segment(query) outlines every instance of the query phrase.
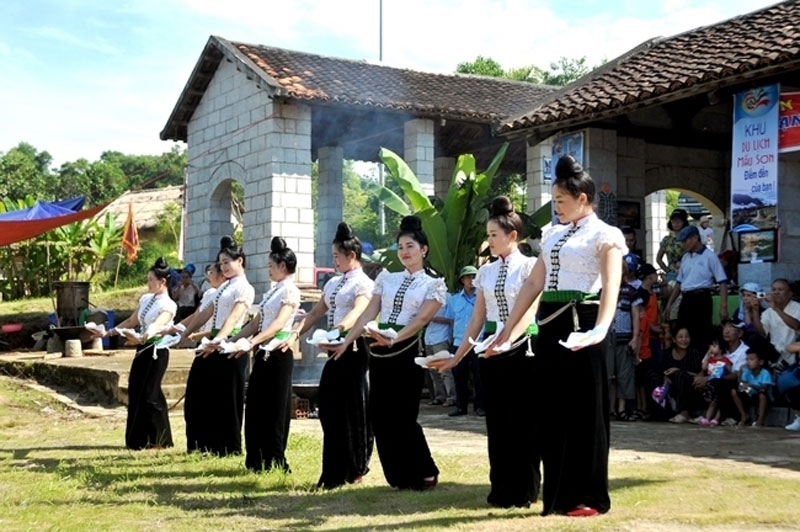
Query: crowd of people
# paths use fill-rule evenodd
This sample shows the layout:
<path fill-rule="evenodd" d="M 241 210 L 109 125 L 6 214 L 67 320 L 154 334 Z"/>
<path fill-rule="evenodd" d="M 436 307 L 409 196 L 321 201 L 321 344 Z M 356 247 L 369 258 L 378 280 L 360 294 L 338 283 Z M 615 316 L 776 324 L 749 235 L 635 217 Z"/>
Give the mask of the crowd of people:
<path fill-rule="evenodd" d="M 767 295 L 754 282 L 741 285 L 739 307 L 728 317 L 726 272 L 709 247 L 709 235 L 689 223 L 686 210 L 673 210 L 656 260 L 663 273 L 637 256 L 634 232 L 605 224 L 594 211 L 596 188 L 591 177 L 574 158 L 565 155 L 556 164 L 552 199 L 559 222 L 543 234 L 538 259 L 523 250 L 524 225 L 507 197 L 497 197 L 491 204 L 486 230 L 490 261 L 463 265 L 458 276 L 459 291 L 448 295 L 444 280 L 428 266 L 429 241 L 417 216 L 402 219 L 396 240 L 402 271 L 366 275 L 362 262 L 363 245 L 347 223 L 340 223 L 331 244 L 332 257 L 339 275 L 326 281 L 318 301 L 307 314 L 299 312 L 300 292 L 293 279 L 298 259 L 282 238 L 273 237 L 268 263 L 271 287 L 250 315 L 256 292 L 247 279 L 245 252 L 226 236 L 200 290 L 188 274 L 170 288 L 170 267 L 160 258 L 148 273 L 148 291 L 131 317 L 106 334 L 124 333 L 137 346 L 132 368 L 126 444 L 131 450 L 174 445 L 161 382 L 169 360 L 169 349 L 158 340 L 175 333 L 184 341 L 201 341 L 186 383 L 185 410 L 187 451 L 227 455 L 245 453 L 245 466 L 254 471 L 291 470 L 286 455 L 292 399 L 293 346 L 325 317 L 328 330 L 317 346 L 328 356 L 319 383 L 318 413 L 323 432 L 323 455 L 318 487 L 325 490 L 359 482 L 369 472 L 374 443 L 386 482 L 396 489 L 427 490 L 437 486 L 440 473 L 418 419 L 421 396 L 427 378 L 430 404 L 448 406 L 452 417 L 474 414 L 485 418 L 490 466 L 488 504 L 498 507 L 526 507 L 542 498 L 544 515 L 591 516 L 606 513 L 611 505 L 608 488 L 609 422 L 660 419 L 704 425 L 764 426 L 769 405 L 781 400 L 800 410 L 800 374 L 797 363 L 800 303 L 793 301 L 789 281 L 776 279 Z M 713 327 L 712 297 L 719 292 L 720 327 Z M 800 430 L 800 415 L 786 429 Z M 428 354 L 426 368 L 415 359 Z"/>
<path fill-rule="evenodd" d="M 744 282 L 739 289 L 739 306 L 730 314 L 728 307 L 728 287 L 731 283 L 721 260 L 708 246 L 707 217 L 701 219 L 700 228 L 690 224 L 685 210 L 675 208 L 668 223 L 671 233 L 661 241 L 657 261 L 663 272 L 663 278 L 653 265 L 644 263 L 637 255 L 630 253 L 623 258 L 624 271 L 613 328 L 617 348 L 608 352 L 611 416 L 621 421 L 665 419 L 673 423 L 692 423 L 704 426 L 760 427 L 765 425 L 769 405 L 779 405 L 800 411 L 800 374 L 797 357 L 800 347 L 796 342 L 800 325 L 800 303 L 794 301 L 790 281 L 776 278 L 767 294 L 755 282 Z M 800 432 L 800 415 L 784 428 Z M 719 299 L 718 316 L 714 316 L 714 297 Z"/>

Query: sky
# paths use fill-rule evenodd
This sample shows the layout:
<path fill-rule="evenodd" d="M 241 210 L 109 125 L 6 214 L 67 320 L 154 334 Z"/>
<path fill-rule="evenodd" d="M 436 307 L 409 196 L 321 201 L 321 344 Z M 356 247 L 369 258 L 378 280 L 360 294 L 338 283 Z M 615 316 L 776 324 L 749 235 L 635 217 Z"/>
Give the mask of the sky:
<path fill-rule="evenodd" d="M 230 40 L 378 63 L 380 51 L 379 0 L 5 0 L 0 3 L 0 152 L 5 152 L 23 141 L 51 154 L 55 166 L 82 158 L 94 161 L 107 149 L 130 154 L 161 154 L 175 145 L 158 138 L 210 35 L 216 35 Z M 586 59 L 591 66 L 613 59 L 652 37 L 669 36 L 775 4 L 769 0 L 382 0 L 382 60 L 386 65 L 451 74 L 459 63 L 473 60 L 479 55 L 492 58 L 508 69 L 532 64 L 545 68 L 561 57 Z"/>

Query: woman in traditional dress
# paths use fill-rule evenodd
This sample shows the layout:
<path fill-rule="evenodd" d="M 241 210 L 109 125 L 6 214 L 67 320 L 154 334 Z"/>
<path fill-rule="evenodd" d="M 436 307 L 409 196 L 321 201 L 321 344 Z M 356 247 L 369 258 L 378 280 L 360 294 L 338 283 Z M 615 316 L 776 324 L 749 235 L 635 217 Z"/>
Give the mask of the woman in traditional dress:
<path fill-rule="evenodd" d="M 227 279 L 217 290 L 210 305 L 197 315 L 181 334 L 185 339 L 210 319 L 212 326 L 210 336 L 212 345 L 195 357 L 187 380 L 184 411 L 188 451 L 205 451 L 221 456 L 240 453 L 247 357 L 231 358 L 213 347 L 213 342 L 219 342 L 239 332 L 248 310 L 254 299 L 254 289 L 247 280 L 245 273 L 245 253 L 232 242 L 228 240 L 229 247 L 222 248 L 217 256 L 223 275 Z"/>
<path fill-rule="evenodd" d="M 553 194 L 556 214 L 563 225 L 555 225 L 542 236 L 542 252 L 529 278 L 520 291 L 506 327 L 493 345 L 499 345 L 519 335 L 529 324 L 524 318 L 537 297 L 541 296 L 538 313 L 539 334 L 536 347 L 537 369 L 533 383 L 541 399 L 536 407 L 540 425 L 539 436 L 544 473 L 543 500 L 543 516 L 553 513 L 571 516 L 594 516 L 610 510 L 608 488 L 609 418 L 609 400 L 605 353 L 609 349 L 607 333 L 614 317 L 622 272 L 622 257 L 627 251 L 622 231 L 601 221 L 594 212 L 595 185 L 588 173 L 570 156 L 563 156 L 557 163 Z"/>
<path fill-rule="evenodd" d="M 509 350 L 488 356 L 480 355 L 479 368 L 485 404 L 491 487 L 487 500 L 490 505 L 501 507 L 527 507 L 538 498 L 540 480 L 537 417 L 532 414 L 532 410 L 540 401 L 536 398 L 537 388 L 531 385 L 535 377 L 537 359 L 533 354 L 531 340 L 538 332 L 534 319 L 536 306 L 532 304 L 522 320 L 528 327 L 515 337 Z M 481 267 L 474 281 L 477 292 L 475 308 L 455 357 L 447 361 L 429 363 L 443 371 L 456 366 L 472 347 L 468 339 L 478 337 L 483 329 L 487 335 L 496 333 L 499 324 L 505 324 L 518 293 L 533 270 L 536 259 L 522 254 L 517 247 L 524 230 L 522 221 L 507 197 L 501 196 L 493 201 L 487 228 L 487 237 L 490 253 L 498 259 Z"/>
<path fill-rule="evenodd" d="M 290 473 L 285 453 L 289 432 L 292 401 L 292 372 L 294 363 L 293 350 L 279 350 L 280 343 L 289 338 L 294 316 L 300 304 L 300 292 L 293 280 L 297 262 L 295 254 L 281 237 L 273 237 L 268 262 L 269 276 L 274 285 L 264 296 L 255 317 L 236 335 L 231 340 L 236 341 L 242 338 L 250 338 L 249 343 L 255 348 L 253 366 L 248 383 L 244 427 L 246 451 L 245 464 L 248 469 L 260 471 L 278 468 Z M 233 358 L 245 358 L 246 351 L 234 353 Z"/>
<path fill-rule="evenodd" d="M 319 417 L 323 431 L 322 472 L 318 482 L 319 488 L 330 489 L 346 484 L 358 482 L 368 472 L 373 443 L 372 430 L 367 418 L 367 397 L 368 391 L 367 374 L 369 354 L 363 337 L 359 337 L 337 358 L 332 355 L 334 346 L 322 344 L 318 347 L 328 350 L 329 358 L 320 376 L 318 401 Z M 342 276 L 332 278 L 325 284 L 319 301 L 291 331 L 301 337 L 322 317 L 326 315 L 328 331 L 337 329 L 343 334 L 349 332 L 356 320 L 367 307 L 375 284 L 363 271 L 361 262 L 362 244 L 348 224 L 340 222 L 332 245 L 333 263 Z M 281 347 L 288 347 L 288 342 Z"/>
<path fill-rule="evenodd" d="M 398 257 L 406 270 L 397 273 L 382 272 L 375 281 L 374 291 L 369 303 L 341 345 L 334 350 L 334 358 L 343 357 L 354 341 L 363 334 L 365 325 L 379 314 L 383 322 L 378 325 L 379 330 L 393 329 L 396 335 L 369 329 L 372 340 L 370 347 L 370 415 L 379 456 L 387 482 L 394 488 L 424 490 L 437 485 L 439 471 L 434 462 L 422 429 L 417 420 L 425 370 L 413 361 L 420 351 L 418 333 L 431 319 L 445 301 L 446 287 L 443 280 L 432 276 L 426 271 L 424 260 L 428 250 L 428 241 L 417 216 L 405 216 L 402 221 L 397 239 Z"/>
<path fill-rule="evenodd" d="M 129 329 L 138 328 L 140 332 L 136 334 L 124 334 L 129 342 L 137 345 L 136 353 L 130 368 L 128 391 L 128 411 L 125 440 L 129 449 L 159 448 L 172 447 L 173 442 L 169 420 L 167 402 L 161 387 L 162 380 L 169 362 L 169 348 L 157 346 L 163 330 L 171 326 L 177 308 L 176 304 L 169 296 L 168 284 L 170 275 L 169 267 L 163 258 L 159 258 L 148 272 L 147 283 L 149 292 L 140 297 L 137 311 L 105 335 L 119 334 L 117 329 Z"/>

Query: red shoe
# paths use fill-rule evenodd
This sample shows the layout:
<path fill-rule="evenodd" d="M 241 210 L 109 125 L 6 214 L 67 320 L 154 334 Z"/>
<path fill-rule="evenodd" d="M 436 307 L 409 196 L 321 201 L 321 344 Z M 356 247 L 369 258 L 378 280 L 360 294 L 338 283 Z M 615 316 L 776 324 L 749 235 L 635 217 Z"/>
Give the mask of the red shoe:
<path fill-rule="evenodd" d="M 588 517 L 600 515 L 597 509 L 581 505 L 570 511 L 566 513 L 567 516 L 572 517 Z"/>
<path fill-rule="evenodd" d="M 429 478 L 423 479 L 423 488 L 421 489 L 425 490 L 430 489 L 434 487 L 438 484 L 438 476 L 434 476 Z"/>

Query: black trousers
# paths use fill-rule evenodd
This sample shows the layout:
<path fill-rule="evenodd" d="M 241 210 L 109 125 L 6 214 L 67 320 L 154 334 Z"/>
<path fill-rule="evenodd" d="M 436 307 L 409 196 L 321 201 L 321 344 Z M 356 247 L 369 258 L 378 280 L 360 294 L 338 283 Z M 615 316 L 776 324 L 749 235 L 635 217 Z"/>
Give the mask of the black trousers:
<path fill-rule="evenodd" d="M 402 489 L 424 489 L 424 478 L 437 476 L 439 471 L 432 457 L 423 431 L 417 420 L 425 370 L 414 362 L 414 357 L 418 356 L 417 339 L 413 338 L 394 345 L 391 352 L 385 349 L 373 348 L 370 360 L 370 399 L 371 417 L 378 455 L 387 481 L 390 486 Z M 393 356 L 373 356 L 387 354 L 400 353 Z"/>
<path fill-rule="evenodd" d="M 198 356 L 194 359 L 187 381 L 184 411 L 188 452 L 197 451 L 209 452 L 221 456 L 241 453 L 241 435 L 244 405 L 245 376 L 249 357 L 243 356 L 238 359 L 229 359 L 227 354 L 215 352 L 206 357 Z"/>
<path fill-rule="evenodd" d="M 162 380 L 169 362 L 169 348 L 157 349 L 152 345 L 138 347 L 130 368 L 129 381 L 129 398 L 125 440 L 127 448 L 135 450 L 152 447 L 173 447 L 173 442 L 168 414 L 167 402 L 161 387 Z"/>
<path fill-rule="evenodd" d="M 525 341 L 511 352 L 479 359 L 480 374 L 485 394 L 484 402 L 485 406 L 491 489 L 486 501 L 490 504 L 501 507 L 526 507 L 538 499 L 541 476 L 540 470 L 539 419 L 535 412 L 537 389 L 533 384 L 537 366 L 537 357 L 526 356 L 529 342 Z"/>
<path fill-rule="evenodd" d="M 467 412 L 469 400 L 469 378 L 472 376 L 474 394 L 474 406 L 475 410 L 484 408 L 483 399 L 483 393 L 477 355 L 472 348 L 453 370 L 452 369 L 455 384 L 456 402 L 456 409 Z M 459 346 L 454 346 L 455 352 Z"/>
<path fill-rule="evenodd" d="M 696 347 L 700 352 L 705 353 L 714 334 L 712 313 L 713 309 L 712 295 L 710 290 L 700 290 L 702 291 L 683 292 L 681 301 L 678 312 L 678 327 L 682 326 L 686 327 L 691 337 L 692 345 Z"/>
<path fill-rule="evenodd" d="M 543 515 L 565 513 L 582 504 L 604 513 L 610 509 L 610 499 L 608 491 L 608 460 L 610 440 L 609 399 L 605 352 L 611 348 L 609 337 L 599 344 L 574 351 L 564 348 L 557 341 L 565 340 L 573 330 L 573 319 L 571 311 L 566 311 L 545 325 L 540 325 L 536 349 L 537 367 L 535 383 L 541 398 L 536 407 L 541 426 L 541 451 L 544 477 L 543 492 Z M 581 332 L 594 328 L 598 309 L 597 305 L 579 304 L 577 308 Z M 540 320 L 549 316 L 562 307 L 564 303 L 541 303 L 538 311 Z"/>
<path fill-rule="evenodd" d="M 373 445 L 373 436 L 368 414 L 368 389 L 367 374 L 369 354 L 363 339 L 359 338 L 337 361 L 330 357 L 324 367 L 320 378 L 318 403 L 320 420 L 323 431 L 323 446 L 322 471 L 317 487 L 332 488 L 354 481 L 368 472 Z"/>
<path fill-rule="evenodd" d="M 280 468 L 288 472 L 290 468 L 286 460 L 285 452 L 288 440 L 291 416 L 292 398 L 292 373 L 294 362 L 292 349 L 283 352 L 276 350 L 271 352 L 265 357 L 265 351 L 258 349 L 253 360 L 253 367 L 248 384 L 244 427 L 246 451 L 245 464 L 247 468 L 256 471 Z"/>

